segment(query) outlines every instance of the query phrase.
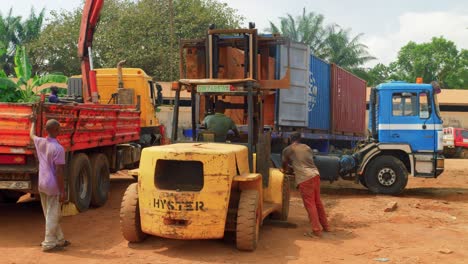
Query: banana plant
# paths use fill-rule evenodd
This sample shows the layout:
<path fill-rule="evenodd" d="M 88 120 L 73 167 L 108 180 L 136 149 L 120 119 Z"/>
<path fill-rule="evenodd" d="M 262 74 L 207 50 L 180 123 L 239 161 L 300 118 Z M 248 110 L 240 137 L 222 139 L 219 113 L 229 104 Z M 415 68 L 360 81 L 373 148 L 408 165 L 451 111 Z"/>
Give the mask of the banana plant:
<path fill-rule="evenodd" d="M 0 102 L 9 102 L 32 103 L 37 102 L 39 99 L 37 88 L 42 85 L 49 83 L 66 83 L 68 79 L 67 77 L 61 74 L 48 74 L 41 76 L 37 75 L 33 77 L 31 71 L 32 67 L 27 56 L 25 46 L 17 46 L 14 59 L 15 65 L 15 73 L 18 80 L 16 83 L 7 77 L 5 73 L 0 69 Z"/>

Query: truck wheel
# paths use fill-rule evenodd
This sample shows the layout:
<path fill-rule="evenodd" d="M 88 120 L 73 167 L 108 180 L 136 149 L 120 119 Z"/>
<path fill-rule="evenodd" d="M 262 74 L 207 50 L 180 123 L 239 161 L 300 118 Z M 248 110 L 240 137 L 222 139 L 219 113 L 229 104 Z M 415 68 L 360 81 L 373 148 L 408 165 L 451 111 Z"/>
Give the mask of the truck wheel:
<path fill-rule="evenodd" d="M 257 246 L 259 235 L 259 231 L 261 218 L 261 214 L 259 206 L 259 193 L 255 190 L 246 190 L 241 192 L 240 197 L 238 210 L 237 214 L 236 235 L 236 245 L 239 250 L 246 251 L 254 251 Z"/>
<path fill-rule="evenodd" d="M 72 158 L 70 173 L 70 199 L 76 206 L 79 211 L 82 212 L 86 211 L 89 207 L 91 199 L 91 174 L 91 165 L 87 155 L 83 153 L 79 153 Z"/>
<path fill-rule="evenodd" d="M 401 193 L 407 184 L 408 178 L 408 173 L 404 164 L 398 159 L 393 156 L 385 155 L 375 158 L 369 165 L 367 169 L 364 177 L 369 190 L 374 193 L 379 194 L 386 194 L 395 195 Z"/>
<path fill-rule="evenodd" d="M 360 184 L 367 188 L 368 188 L 365 178 L 366 177 L 359 177 L 359 180 Z"/>
<path fill-rule="evenodd" d="M 91 155 L 91 161 L 92 179 L 91 184 L 92 188 L 91 205 L 95 207 L 100 207 L 104 205 L 108 199 L 110 184 L 110 174 L 109 163 L 107 157 L 101 153 Z"/>
<path fill-rule="evenodd" d="M 143 241 L 146 237 L 146 235 L 141 229 L 140 215 L 138 197 L 137 183 L 132 183 L 134 184 L 130 184 L 126 190 L 122 200 L 120 212 L 120 221 L 121 229 L 123 236 L 127 241 L 132 242 L 139 242 Z"/>
<path fill-rule="evenodd" d="M 270 215 L 271 219 L 283 221 L 287 221 L 289 212 L 290 196 L 290 188 L 289 177 L 285 174 L 284 177 L 282 187 L 282 207 L 280 212 L 275 212 Z"/>

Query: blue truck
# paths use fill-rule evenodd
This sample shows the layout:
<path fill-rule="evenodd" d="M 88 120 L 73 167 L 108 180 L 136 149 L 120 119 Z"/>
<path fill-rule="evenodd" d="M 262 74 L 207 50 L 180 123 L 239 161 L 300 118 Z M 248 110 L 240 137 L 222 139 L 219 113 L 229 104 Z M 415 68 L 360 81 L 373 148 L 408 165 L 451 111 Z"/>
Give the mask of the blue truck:
<path fill-rule="evenodd" d="M 388 82 L 371 89 L 369 121 L 369 128 L 371 132 L 367 140 L 358 145 L 353 155 L 344 155 L 339 158 L 319 156 L 316 159 L 323 180 L 335 181 L 339 177 L 349 180 L 354 180 L 360 183 L 374 193 L 379 194 L 400 194 L 406 186 L 410 175 L 427 178 L 437 178 L 444 170 L 443 144 L 442 139 L 443 133 L 442 124 L 437 97 L 440 89 L 437 83 L 427 84 L 421 84 L 401 82 Z"/>

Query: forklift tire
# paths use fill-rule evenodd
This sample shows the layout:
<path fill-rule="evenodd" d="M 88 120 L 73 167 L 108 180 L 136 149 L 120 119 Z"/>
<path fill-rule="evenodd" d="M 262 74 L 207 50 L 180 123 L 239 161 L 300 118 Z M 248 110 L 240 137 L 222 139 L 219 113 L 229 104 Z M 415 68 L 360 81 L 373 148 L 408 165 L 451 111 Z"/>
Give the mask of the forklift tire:
<path fill-rule="evenodd" d="M 122 234 L 125 239 L 130 242 L 140 242 L 144 240 L 147 235 L 142 231 L 141 227 L 139 205 L 138 198 L 138 194 L 137 183 L 133 183 L 128 186 L 123 197 L 121 205 L 120 214 L 120 222 Z"/>
<path fill-rule="evenodd" d="M 387 155 L 382 155 L 384 156 L 379 156 L 372 160 L 367 169 L 364 177 L 369 190 L 373 193 L 378 194 L 382 194 L 395 195 L 399 194 L 403 191 L 407 184 L 408 180 L 408 174 L 407 170 L 405 166 L 400 160 L 393 156 Z"/>
<path fill-rule="evenodd" d="M 256 249 L 259 237 L 259 231 L 261 219 L 261 214 L 259 206 L 259 196 L 258 191 L 254 190 L 243 190 L 240 195 L 239 205 L 237 214 L 236 235 L 236 245 L 238 250 L 245 251 L 253 251 Z"/>
<path fill-rule="evenodd" d="M 281 212 L 275 212 L 271 214 L 270 218 L 274 220 L 287 221 L 289 212 L 290 198 L 290 186 L 289 177 L 288 175 L 284 175 L 284 177 L 282 187 L 282 203 Z"/>
<path fill-rule="evenodd" d="M 91 161 L 92 179 L 91 184 L 92 188 L 91 205 L 95 207 L 100 207 L 104 205 L 108 199 L 110 186 L 110 174 L 109 163 L 107 158 L 104 154 L 100 153 L 96 153 L 91 156 Z"/>
<path fill-rule="evenodd" d="M 70 175 L 70 200 L 74 203 L 77 208 L 79 212 L 83 212 L 89 209 L 91 198 L 92 191 L 91 190 L 91 181 L 92 177 L 91 166 L 90 162 L 86 154 L 80 153 L 73 156 L 71 164 Z"/>

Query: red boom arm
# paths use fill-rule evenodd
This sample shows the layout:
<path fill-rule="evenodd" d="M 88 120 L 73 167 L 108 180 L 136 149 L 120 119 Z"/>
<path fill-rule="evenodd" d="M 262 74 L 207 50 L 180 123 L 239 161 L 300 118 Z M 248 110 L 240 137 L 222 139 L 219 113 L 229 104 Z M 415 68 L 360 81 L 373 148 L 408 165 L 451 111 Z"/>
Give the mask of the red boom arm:
<path fill-rule="evenodd" d="M 83 95 L 83 99 L 85 103 L 91 102 L 96 104 L 98 101 L 98 92 L 96 82 L 96 73 L 92 67 L 92 58 L 90 53 L 92 45 L 95 28 L 97 24 L 104 1 L 105 0 L 86 0 L 82 16 L 78 46 L 78 55 L 81 61 L 82 80 L 83 82 L 82 87 Z"/>

